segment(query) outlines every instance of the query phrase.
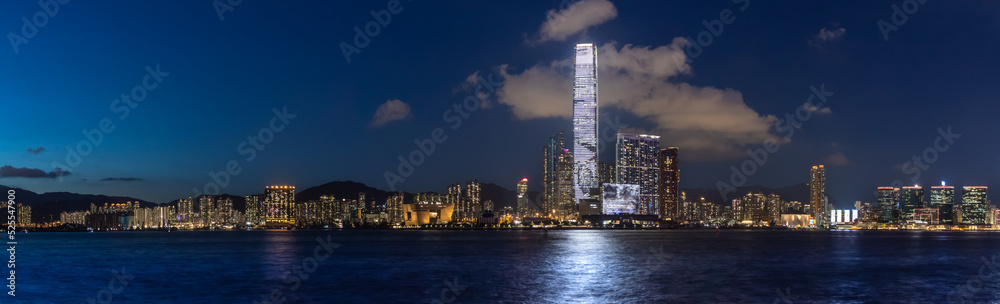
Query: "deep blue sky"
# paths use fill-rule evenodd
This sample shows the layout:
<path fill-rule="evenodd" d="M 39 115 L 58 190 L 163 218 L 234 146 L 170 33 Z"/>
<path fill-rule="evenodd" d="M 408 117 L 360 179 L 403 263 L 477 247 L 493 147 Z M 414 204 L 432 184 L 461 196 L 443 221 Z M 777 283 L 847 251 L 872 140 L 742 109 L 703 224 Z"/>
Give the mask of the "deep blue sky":
<path fill-rule="evenodd" d="M 403 10 L 348 65 L 338 45 L 354 39 L 354 28 L 372 20 L 369 10 L 385 8 L 386 1 L 299 1 L 292 3 L 245 1 L 220 20 L 210 1 L 69 2 L 16 53 L 6 41 L 0 48 L 0 93 L 4 125 L 0 126 L 0 165 L 53 171 L 52 162 L 66 163 L 67 147 L 86 139 L 80 130 L 98 128 L 99 120 L 110 117 L 116 128 L 64 178 L 0 177 L 0 184 L 42 192 L 63 191 L 131 196 L 161 202 L 194 195 L 192 188 L 211 182 L 208 172 L 223 170 L 229 160 L 237 160 L 243 169 L 222 192 L 237 194 L 258 193 L 268 184 L 294 184 L 302 189 L 335 180 L 353 180 L 388 190 L 383 172 L 397 169 L 396 156 L 414 150 L 413 140 L 427 138 L 434 128 L 447 128 L 448 139 L 398 188 L 407 191 L 444 191 L 447 185 L 475 178 L 512 188 L 524 176 L 535 191 L 541 187 L 541 146 L 558 130 L 571 131 L 569 118 L 519 119 L 508 105 L 493 101 L 490 107 L 475 111 L 454 131 L 441 114 L 469 95 L 460 86 L 471 73 L 489 74 L 508 63 L 513 74 L 535 65 L 570 58 L 574 42 L 657 47 L 670 44 L 675 37 L 694 37 L 705 28 L 701 21 L 718 18 L 722 9 L 734 9 L 736 18 L 690 66 L 692 71 L 677 80 L 691 85 L 739 91 L 745 104 L 758 114 L 783 117 L 805 103 L 811 85 L 823 84 L 835 94 L 826 105 L 832 113 L 814 115 L 746 184 L 779 187 L 806 182 L 810 165 L 828 163 L 827 191 L 838 207 L 847 207 L 855 200 L 871 201 L 874 187 L 899 179 L 912 184 L 899 166 L 932 145 L 938 129 L 950 127 L 963 136 L 919 177 L 918 183 L 999 186 L 996 133 L 1000 71 L 1000 3 L 985 1 L 928 1 L 885 41 L 876 23 L 891 18 L 893 1 L 798 1 L 778 4 L 754 0 L 745 12 L 729 1 L 614 1 L 617 17 L 560 41 L 536 42 L 547 11 L 559 8 L 561 1 L 402 1 Z M 682 187 L 715 187 L 716 181 L 729 179 L 729 166 L 747 160 L 746 155 L 698 159 L 681 147 Z M 268 124 L 274 107 L 298 115 L 251 163 L 236 151 L 239 144 Z M 170 75 L 122 121 L 111 108 L 112 101 L 141 83 L 147 66 L 158 66 Z M 41 10 L 34 1 L 4 1 L 0 6 L 0 30 L 21 34 L 22 19 Z M 413 109 L 407 119 L 371 126 L 377 107 L 397 98 Z M 630 126 L 649 128 L 651 123 L 617 106 L 602 107 L 601 116 L 616 116 Z M 842 30 L 842 34 L 817 46 L 809 43 L 823 29 Z M 848 163 L 831 166 L 827 157 L 841 152 Z M 141 181 L 100 181 L 106 178 L 137 178 Z M 610 148 L 601 158 L 612 159 Z M 27 149 L 45 148 L 35 155 Z"/>

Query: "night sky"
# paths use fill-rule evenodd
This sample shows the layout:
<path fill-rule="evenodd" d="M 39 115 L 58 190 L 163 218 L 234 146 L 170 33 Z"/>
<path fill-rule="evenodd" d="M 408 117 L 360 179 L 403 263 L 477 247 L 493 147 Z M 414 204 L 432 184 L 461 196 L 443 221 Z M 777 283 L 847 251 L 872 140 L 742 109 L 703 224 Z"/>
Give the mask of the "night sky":
<path fill-rule="evenodd" d="M 729 183 L 732 165 L 740 166 L 769 137 L 784 142 L 745 183 L 777 188 L 807 181 L 810 165 L 826 164 L 828 193 L 837 207 L 848 208 L 855 200 L 872 201 L 874 188 L 900 179 L 904 184 L 1000 185 L 996 135 L 1000 71 L 1000 3 L 989 1 L 927 1 L 896 27 L 891 6 L 904 1 L 800 1 L 777 3 L 757 1 L 403 1 L 389 13 L 390 1 L 244 1 L 229 10 L 225 0 L 222 17 L 211 1 L 73 1 L 63 5 L 36 30 L 23 31 L 23 18 L 46 12 L 34 1 L 0 2 L 0 25 L 11 42 L 0 48 L 0 93 L 4 123 L 0 129 L 0 184 L 41 192 L 63 191 L 128 196 L 159 202 L 192 196 L 232 161 L 240 170 L 220 192 L 242 195 L 261 192 L 268 184 L 292 184 L 302 189 L 336 180 L 354 180 L 388 191 L 385 171 L 397 172 L 399 154 L 405 157 L 439 127 L 447 138 L 395 189 L 406 191 L 444 191 L 447 185 L 474 179 L 511 188 L 524 176 L 530 179 L 529 190 L 541 189 L 542 147 L 559 130 L 571 131 L 571 58 L 575 42 L 593 42 L 599 46 L 601 133 L 612 134 L 608 122 L 662 136 L 662 146 L 680 146 L 682 188 L 716 188 L 717 180 Z M 819 85 L 834 93 L 821 107 L 802 109 L 810 117 L 787 139 L 778 120 L 796 112 Z M 939 130 L 961 135 L 925 169 L 907 161 L 934 147 Z M 476 94 L 477 78 L 498 83 L 497 91 L 479 90 L 479 107 L 456 123 L 457 112 L 446 112 Z M 105 120 L 109 130 L 84 158 L 67 159 Z M 356 28 L 377 21 L 371 11 L 386 10 L 377 34 L 355 45 Z M 613 137 L 601 136 L 602 160 L 613 161 Z M 120 95 L 145 92 L 130 108 Z M 247 137 L 260 135 L 271 141 L 254 147 Z M 883 36 L 879 19 L 898 28 Z M 359 48 L 346 61 L 342 44 Z M 691 45 L 704 30 L 703 38 L 700 53 Z M 723 24 L 714 36 L 704 24 Z M 731 23 L 715 23 L 722 13 Z M 274 121 L 276 111 L 289 113 Z"/>

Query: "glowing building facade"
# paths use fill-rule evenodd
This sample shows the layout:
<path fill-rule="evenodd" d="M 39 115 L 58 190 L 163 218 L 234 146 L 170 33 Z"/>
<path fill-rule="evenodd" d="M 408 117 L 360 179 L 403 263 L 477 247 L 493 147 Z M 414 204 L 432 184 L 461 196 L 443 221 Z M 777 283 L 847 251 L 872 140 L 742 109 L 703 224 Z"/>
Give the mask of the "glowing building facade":
<path fill-rule="evenodd" d="M 888 187 L 877 187 L 877 200 L 878 216 L 877 218 L 879 223 L 898 224 L 900 216 L 898 208 L 899 196 L 900 188 Z"/>
<path fill-rule="evenodd" d="M 531 217 L 530 212 L 528 205 L 528 198 L 526 194 L 527 188 L 528 179 L 524 178 L 518 182 L 516 186 L 517 194 L 517 212 L 521 218 Z"/>
<path fill-rule="evenodd" d="M 987 187 L 981 186 L 963 186 L 962 201 L 962 223 L 968 225 L 984 225 L 988 224 L 988 218 L 987 214 L 990 209 L 987 194 Z"/>
<path fill-rule="evenodd" d="M 574 71 L 573 122 L 574 134 L 573 149 L 575 198 L 578 204 L 583 200 L 598 200 L 600 195 L 598 184 L 598 169 L 597 165 L 598 155 L 598 84 L 596 47 L 592 43 L 576 44 Z"/>
<path fill-rule="evenodd" d="M 575 204 L 573 200 L 573 160 L 572 155 L 566 147 L 564 131 L 560 131 L 553 136 L 549 138 L 549 142 L 543 149 L 544 160 L 543 163 L 543 198 L 541 215 L 559 219 L 564 219 L 571 212 L 575 210 Z"/>
<path fill-rule="evenodd" d="M 639 203 L 636 213 L 641 214 L 659 214 L 659 154 L 660 150 L 659 141 L 660 136 L 643 134 L 618 133 L 616 156 L 616 183 L 639 185 Z"/>
<path fill-rule="evenodd" d="M 940 222 L 942 224 L 950 225 L 954 223 L 953 220 L 954 192 L 954 186 L 947 186 L 943 185 L 941 186 L 932 186 L 930 192 L 930 207 L 938 210 Z"/>
<path fill-rule="evenodd" d="M 810 202 L 814 215 L 816 227 L 825 229 L 830 226 L 829 212 L 826 199 L 825 188 L 825 169 L 823 165 L 811 167 L 810 180 Z"/>
<path fill-rule="evenodd" d="M 681 217 L 679 194 L 680 196 L 679 183 L 678 152 L 678 147 L 670 147 L 665 149 L 660 150 L 658 159 L 659 165 L 659 211 L 660 218 L 677 220 Z"/>
<path fill-rule="evenodd" d="M 906 223 L 913 222 L 914 218 L 914 210 L 924 208 L 924 192 L 922 187 L 918 186 L 911 187 L 902 187 L 900 193 L 899 207 L 900 209 L 901 222 Z"/>
<path fill-rule="evenodd" d="M 265 213 L 264 218 L 266 226 L 274 228 L 280 227 L 295 226 L 295 186 L 267 186 L 265 190 Z"/>

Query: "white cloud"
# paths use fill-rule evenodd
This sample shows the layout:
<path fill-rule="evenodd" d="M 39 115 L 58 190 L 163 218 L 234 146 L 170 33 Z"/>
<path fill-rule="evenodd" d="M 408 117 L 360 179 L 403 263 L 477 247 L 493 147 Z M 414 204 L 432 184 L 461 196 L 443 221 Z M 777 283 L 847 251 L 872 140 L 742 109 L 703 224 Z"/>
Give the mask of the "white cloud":
<path fill-rule="evenodd" d="M 398 99 L 389 100 L 378 108 L 369 126 L 376 127 L 381 126 L 393 121 L 402 120 L 411 117 L 411 107 L 407 104 Z"/>
<path fill-rule="evenodd" d="M 822 48 L 824 44 L 841 39 L 846 33 L 846 29 L 835 24 L 834 26 L 821 28 L 818 33 L 809 40 L 807 44 L 818 48 Z"/>
<path fill-rule="evenodd" d="M 766 139 L 776 137 L 770 134 L 771 125 L 778 119 L 770 115 L 760 115 L 744 103 L 741 93 L 736 90 L 694 86 L 677 80 L 676 76 L 692 73 L 683 49 L 688 42 L 682 38 L 675 38 L 670 45 L 655 47 L 625 45 L 619 49 L 615 43 L 606 44 L 598 49 L 599 75 L 599 102 L 601 106 L 615 106 L 641 117 L 654 124 L 651 132 L 662 136 L 661 141 L 664 145 L 684 147 L 692 158 L 711 159 L 735 157 L 744 153 L 742 148 L 749 144 L 760 144 Z M 505 65 L 500 67 L 500 73 L 505 79 L 504 85 L 498 92 L 498 101 L 511 107 L 517 118 L 524 119 L 551 117 L 572 118 L 572 100 L 571 59 L 532 66 L 518 73 L 511 72 L 511 68 Z"/>
<path fill-rule="evenodd" d="M 842 152 L 836 152 L 836 153 L 829 155 L 827 159 L 826 158 L 826 163 L 830 165 L 842 166 L 847 165 L 849 164 L 849 160 L 846 157 Z"/>
<path fill-rule="evenodd" d="M 609 0 L 582 0 L 572 4 L 564 9 L 559 10 L 553 9 L 548 11 L 546 19 L 539 29 L 539 38 L 538 42 L 543 42 L 552 40 L 557 41 L 564 41 L 570 36 L 586 30 L 587 29 L 613 19 L 617 17 L 617 9 Z"/>
<path fill-rule="evenodd" d="M 807 102 L 803 104 L 803 108 L 808 111 L 817 114 L 831 114 L 832 110 L 828 107 L 826 107 L 820 108 L 808 102 Z"/>

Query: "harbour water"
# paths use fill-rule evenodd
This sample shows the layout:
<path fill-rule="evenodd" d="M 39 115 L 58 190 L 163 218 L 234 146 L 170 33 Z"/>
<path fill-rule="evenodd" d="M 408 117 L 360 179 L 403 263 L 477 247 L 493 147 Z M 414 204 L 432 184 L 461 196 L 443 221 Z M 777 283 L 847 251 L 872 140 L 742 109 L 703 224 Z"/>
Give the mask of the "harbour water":
<path fill-rule="evenodd" d="M 18 235 L 16 297 L 4 296 L 2 303 L 114 303 L 269 303 L 271 298 L 288 303 L 947 303 L 951 300 L 992 303 L 1000 302 L 1000 267 L 992 264 L 1000 252 L 1000 233 L 977 232 L 867 231 L 611 230 L 430 231 L 426 230 L 318 230 L 314 231 L 209 231 L 74 233 L 31 233 Z"/>

